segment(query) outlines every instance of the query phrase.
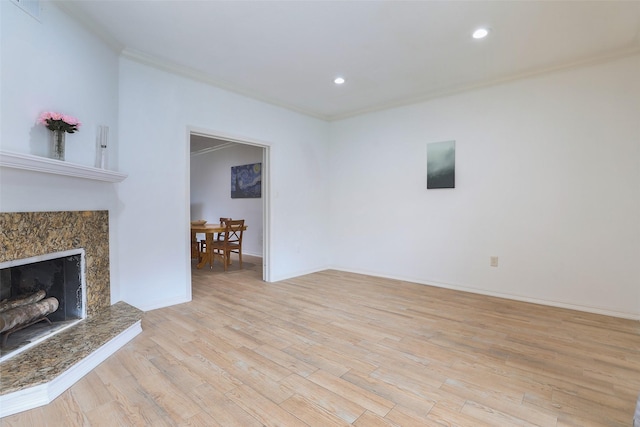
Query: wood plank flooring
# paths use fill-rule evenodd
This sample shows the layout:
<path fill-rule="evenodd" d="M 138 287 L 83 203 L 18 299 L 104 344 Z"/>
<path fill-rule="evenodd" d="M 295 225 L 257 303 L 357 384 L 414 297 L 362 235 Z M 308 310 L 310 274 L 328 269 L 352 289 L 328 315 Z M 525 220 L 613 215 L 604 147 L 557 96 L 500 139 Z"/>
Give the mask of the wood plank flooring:
<path fill-rule="evenodd" d="M 1 419 L 1 426 L 243 426 L 475 426 L 631 426 L 636 399 L 640 389 L 640 322 L 493 298 L 385 279 L 333 271 L 326 271 L 272 284 L 261 282 L 261 259 L 246 257 L 256 267 L 222 274 L 206 269 L 193 271 L 193 302 L 145 313 L 142 333 L 49 405 Z"/>

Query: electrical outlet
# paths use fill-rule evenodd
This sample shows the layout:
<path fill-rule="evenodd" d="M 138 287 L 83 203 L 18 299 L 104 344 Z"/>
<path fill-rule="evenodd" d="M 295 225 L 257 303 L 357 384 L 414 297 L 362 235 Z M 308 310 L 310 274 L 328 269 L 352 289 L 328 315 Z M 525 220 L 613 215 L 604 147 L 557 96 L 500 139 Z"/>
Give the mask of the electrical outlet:
<path fill-rule="evenodd" d="M 490 266 L 493 267 L 498 267 L 498 256 L 491 256 L 490 259 Z"/>

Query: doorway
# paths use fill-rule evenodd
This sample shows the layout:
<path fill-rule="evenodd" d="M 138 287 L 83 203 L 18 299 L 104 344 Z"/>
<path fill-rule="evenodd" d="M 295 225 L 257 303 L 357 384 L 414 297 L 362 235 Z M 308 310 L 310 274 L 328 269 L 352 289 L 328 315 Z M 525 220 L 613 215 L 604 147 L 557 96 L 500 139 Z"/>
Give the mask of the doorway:
<path fill-rule="evenodd" d="M 189 137 L 189 205 L 191 221 L 205 220 L 209 223 L 218 223 L 220 217 L 244 219 L 247 226 L 243 240 L 243 257 L 261 257 L 262 281 L 269 281 L 269 200 L 269 146 L 263 143 L 199 130 L 189 130 Z M 243 167 L 249 165 L 260 172 L 260 198 L 254 194 L 250 197 L 238 197 L 237 192 L 232 193 L 231 177 L 233 168 Z"/>

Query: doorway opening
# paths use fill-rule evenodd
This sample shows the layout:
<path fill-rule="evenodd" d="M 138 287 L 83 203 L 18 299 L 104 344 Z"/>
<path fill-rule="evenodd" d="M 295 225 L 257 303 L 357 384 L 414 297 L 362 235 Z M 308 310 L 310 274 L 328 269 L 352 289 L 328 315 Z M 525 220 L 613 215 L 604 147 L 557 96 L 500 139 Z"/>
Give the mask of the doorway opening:
<path fill-rule="evenodd" d="M 189 208 L 191 221 L 206 221 L 210 224 L 218 224 L 220 218 L 244 219 L 247 229 L 244 233 L 242 246 L 243 260 L 260 260 L 262 268 L 261 276 L 263 281 L 270 281 L 269 233 L 269 146 L 263 143 L 207 131 L 190 129 L 188 134 L 189 142 Z M 232 174 L 249 166 L 253 174 L 251 183 L 254 190 L 248 197 L 245 192 L 236 192 L 237 176 L 232 182 Z M 198 235 L 197 241 L 205 237 Z M 205 269 L 211 268 L 206 264 Z"/>

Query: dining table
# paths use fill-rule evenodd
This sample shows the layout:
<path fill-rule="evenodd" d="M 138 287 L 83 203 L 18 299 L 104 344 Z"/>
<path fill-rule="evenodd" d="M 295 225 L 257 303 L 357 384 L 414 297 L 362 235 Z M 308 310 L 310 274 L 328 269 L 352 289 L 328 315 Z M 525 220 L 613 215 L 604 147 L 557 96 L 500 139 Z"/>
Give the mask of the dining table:
<path fill-rule="evenodd" d="M 191 223 L 191 234 L 192 258 L 198 258 L 198 264 L 195 266 L 200 269 L 209 263 L 210 267 L 213 268 L 213 251 L 209 248 L 213 248 L 214 237 L 216 233 L 223 233 L 225 230 L 225 226 L 221 224 L 195 224 Z M 205 234 L 205 242 L 207 251 L 203 253 L 199 250 L 199 246 L 197 238 L 197 234 Z M 246 225 L 242 229 L 246 231 L 247 227 Z M 197 252 L 194 257 L 194 247 Z"/>

